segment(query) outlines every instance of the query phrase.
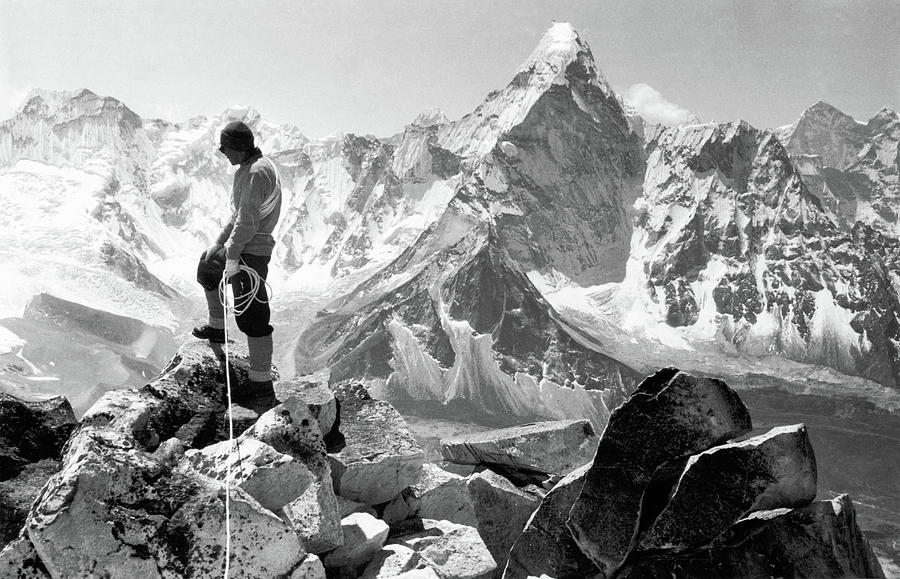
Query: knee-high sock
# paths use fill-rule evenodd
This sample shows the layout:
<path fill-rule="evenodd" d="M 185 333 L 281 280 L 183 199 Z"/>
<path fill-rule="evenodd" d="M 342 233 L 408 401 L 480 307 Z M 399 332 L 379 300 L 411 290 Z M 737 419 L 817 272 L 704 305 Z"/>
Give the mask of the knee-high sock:
<path fill-rule="evenodd" d="M 213 328 L 222 329 L 225 327 L 225 316 L 224 307 L 220 300 L 220 295 L 218 289 L 210 291 L 205 291 L 205 295 L 208 308 L 208 325 Z"/>
<path fill-rule="evenodd" d="M 260 337 L 252 337 L 248 336 L 248 344 L 250 363 L 250 369 L 249 376 L 251 381 L 258 382 L 262 382 L 271 380 L 271 373 L 273 349 L 273 344 L 272 335 Z"/>

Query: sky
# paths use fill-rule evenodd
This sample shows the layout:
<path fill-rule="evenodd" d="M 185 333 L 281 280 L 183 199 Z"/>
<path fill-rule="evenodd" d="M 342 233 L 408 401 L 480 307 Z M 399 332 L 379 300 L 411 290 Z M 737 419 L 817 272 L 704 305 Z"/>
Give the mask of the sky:
<path fill-rule="evenodd" d="M 477 0 L 454 1 L 342 0 L 189 0 L 0 0 L 0 120 L 11 117 L 31 88 L 72 90 L 83 88 L 118 99 L 142 117 L 181 121 L 197 115 L 215 115 L 234 105 L 251 105 L 271 122 L 295 124 L 310 138 L 341 132 L 390 136 L 425 110 L 439 106 L 453 120 L 473 110 L 491 90 L 505 87 L 554 21 L 570 22 L 591 48 L 597 63 L 616 90 L 665 118 L 692 114 L 704 121 L 745 120 L 758 127 L 775 127 L 795 121 L 803 110 L 821 99 L 862 121 L 871 117 L 884 105 L 900 111 L 900 1 L 896 0 L 585 1 Z"/>

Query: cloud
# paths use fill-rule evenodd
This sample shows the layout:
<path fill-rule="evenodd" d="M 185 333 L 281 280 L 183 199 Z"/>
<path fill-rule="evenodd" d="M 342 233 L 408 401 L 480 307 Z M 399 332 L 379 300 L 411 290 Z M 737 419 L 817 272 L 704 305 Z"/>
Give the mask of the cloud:
<path fill-rule="evenodd" d="M 642 117 L 647 121 L 654 124 L 673 125 L 678 125 L 695 122 L 696 118 L 691 112 L 665 99 L 659 91 L 644 83 L 637 83 L 628 88 L 623 95 L 624 101 L 633 108 Z"/>

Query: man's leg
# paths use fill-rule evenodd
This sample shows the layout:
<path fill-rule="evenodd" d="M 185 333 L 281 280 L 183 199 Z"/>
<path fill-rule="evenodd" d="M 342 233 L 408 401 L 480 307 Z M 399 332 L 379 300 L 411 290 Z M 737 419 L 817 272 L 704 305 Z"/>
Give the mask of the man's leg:
<path fill-rule="evenodd" d="M 207 325 L 193 328 L 192 334 L 196 337 L 219 343 L 224 342 L 225 314 L 224 307 L 218 287 L 224 270 L 224 250 L 222 250 L 221 255 L 217 254 L 210 260 L 204 260 L 202 256 L 198 265 L 197 280 L 203 287 L 208 308 L 208 321 Z"/>
<path fill-rule="evenodd" d="M 260 383 L 272 382 L 271 374 L 273 350 L 272 327 L 269 323 L 271 315 L 265 283 L 268 270 L 269 256 L 242 255 L 243 262 L 256 271 L 260 278 L 260 284 L 253 300 L 249 297 L 237 301 L 236 308 L 245 310 L 236 319 L 238 326 L 247 336 L 250 361 L 250 381 Z M 235 294 L 239 296 L 250 292 L 250 276 L 243 272 L 233 279 Z"/>

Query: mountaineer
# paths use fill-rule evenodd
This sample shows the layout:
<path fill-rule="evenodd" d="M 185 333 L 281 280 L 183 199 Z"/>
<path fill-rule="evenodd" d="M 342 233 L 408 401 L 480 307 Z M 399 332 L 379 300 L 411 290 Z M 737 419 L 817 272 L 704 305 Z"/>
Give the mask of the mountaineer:
<path fill-rule="evenodd" d="M 203 252 L 198 267 L 197 280 L 204 287 L 208 309 L 208 324 L 193 328 L 193 336 L 215 343 L 224 343 L 226 338 L 224 296 L 218 289 L 223 278 L 232 286 L 235 299 L 235 316 L 238 327 L 247 337 L 250 362 L 249 385 L 235 394 L 241 398 L 274 394 L 271 375 L 273 346 L 271 316 L 265 282 L 275 242 L 272 234 L 278 221 L 281 207 L 281 184 L 275 164 L 256 147 L 251 129 L 242 121 L 232 121 L 221 131 L 219 150 L 232 165 L 240 165 L 234 176 L 232 195 L 232 215 L 212 245 Z"/>

